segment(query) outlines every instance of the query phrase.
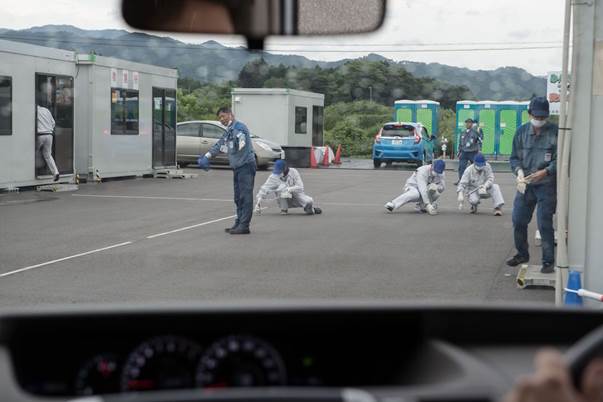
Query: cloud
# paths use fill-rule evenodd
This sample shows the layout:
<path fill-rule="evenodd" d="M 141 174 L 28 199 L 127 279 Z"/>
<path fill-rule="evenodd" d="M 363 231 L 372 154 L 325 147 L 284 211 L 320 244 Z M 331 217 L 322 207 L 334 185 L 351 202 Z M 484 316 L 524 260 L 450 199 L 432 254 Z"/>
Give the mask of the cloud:
<path fill-rule="evenodd" d="M 268 38 L 267 43 L 273 47 L 295 50 L 301 48 L 310 50 L 353 49 L 367 51 L 349 53 L 324 51 L 312 53 L 304 52 L 299 54 L 321 60 L 335 60 L 347 57 L 358 57 L 372 52 L 378 54 L 380 49 L 396 49 L 395 44 L 424 44 L 413 49 L 437 48 L 436 44 L 446 44 L 442 48 L 460 47 L 449 43 L 467 44 L 471 47 L 480 42 L 514 43 L 561 40 L 563 19 L 563 0 L 423 0 L 388 0 L 388 15 L 382 28 L 376 32 L 360 36 L 301 37 Z M 0 5 L 0 28 L 19 29 L 48 24 L 70 24 L 86 29 L 101 29 L 106 28 L 129 29 L 121 19 L 120 0 L 13 0 L 1 0 Z M 488 69 L 511 65 L 525 68 L 532 73 L 543 74 L 547 71 L 557 69 L 561 55 L 560 48 L 529 51 L 447 52 L 413 53 L 405 52 L 380 52 L 385 57 L 401 60 L 436 62 L 475 69 Z M 233 36 L 185 35 L 174 34 L 169 36 L 191 43 L 200 43 L 212 39 L 233 46 L 245 44 L 241 37 Z M 333 47 L 319 46 L 331 43 Z M 397 46 L 403 49 L 409 46 Z"/>

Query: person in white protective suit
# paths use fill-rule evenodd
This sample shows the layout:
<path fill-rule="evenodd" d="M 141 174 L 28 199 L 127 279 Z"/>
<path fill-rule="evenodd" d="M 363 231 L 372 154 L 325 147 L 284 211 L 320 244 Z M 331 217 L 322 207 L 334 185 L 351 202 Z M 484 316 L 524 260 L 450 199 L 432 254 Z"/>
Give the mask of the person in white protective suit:
<path fill-rule="evenodd" d="M 283 215 L 288 214 L 289 208 L 303 208 L 305 213 L 310 215 L 323 213 L 321 209 L 314 206 L 314 201 L 311 197 L 304 193 L 304 185 L 297 169 L 289 168 L 285 160 L 278 160 L 275 164 L 272 173 L 261 187 L 256 197 L 256 203 L 255 210 L 258 215 L 262 211 L 261 202 L 272 199 L 276 199 Z"/>
<path fill-rule="evenodd" d="M 479 153 L 474 157 L 474 163 L 466 169 L 457 187 L 457 199 L 459 203 L 459 210 L 462 210 L 465 197 L 468 199 L 470 206 L 470 213 L 475 214 L 482 199 L 491 198 L 493 203 L 495 216 L 502 216 L 502 208 L 504 201 L 500 187 L 494 183 L 494 174 L 491 166 L 486 160 L 483 154 Z"/>
<path fill-rule="evenodd" d="M 404 188 L 404 192 L 399 196 L 393 200 L 385 204 L 387 211 L 391 212 L 410 202 L 416 202 L 418 209 L 422 212 L 427 212 L 431 215 L 436 215 L 438 206 L 437 200 L 445 189 L 445 163 L 442 159 L 437 159 L 430 165 L 426 165 L 418 168 L 406 182 Z"/>

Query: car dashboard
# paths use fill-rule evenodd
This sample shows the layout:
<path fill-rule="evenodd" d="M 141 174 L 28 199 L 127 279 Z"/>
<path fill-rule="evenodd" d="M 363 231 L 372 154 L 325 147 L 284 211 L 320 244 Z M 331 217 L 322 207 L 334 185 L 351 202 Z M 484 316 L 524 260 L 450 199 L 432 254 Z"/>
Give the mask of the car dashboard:
<path fill-rule="evenodd" d="M 603 322 L 598 312 L 570 311 L 535 308 L 423 307 L 371 304 L 352 305 L 270 306 L 159 308 L 65 309 L 0 314 L 0 395 L 2 400 L 69 400 L 98 395 L 104 400 L 128 401 L 207 400 L 383 401 L 392 402 L 417 401 L 493 401 L 502 396 L 520 375 L 531 371 L 531 360 L 540 346 L 551 345 L 564 349 Z"/>

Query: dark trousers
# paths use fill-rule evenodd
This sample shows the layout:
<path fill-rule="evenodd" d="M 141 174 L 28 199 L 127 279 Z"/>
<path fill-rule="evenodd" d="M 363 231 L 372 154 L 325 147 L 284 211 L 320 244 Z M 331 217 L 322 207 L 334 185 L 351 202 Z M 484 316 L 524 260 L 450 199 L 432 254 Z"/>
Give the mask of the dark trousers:
<path fill-rule="evenodd" d="M 233 170 L 234 199 L 237 215 L 235 225 L 245 229 L 249 228 L 253 212 L 253 198 L 254 182 L 256 171 L 256 166 L 255 162 L 251 162 Z"/>
<path fill-rule="evenodd" d="M 460 181 L 465 170 L 469 162 L 473 163 L 473 161 L 477 153 L 478 152 L 461 152 L 459 159 L 459 166 L 458 170 L 459 180 Z"/>
<path fill-rule="evenodd" d="M 549 183 L 540 185 L 528 185 L 525 194 L 517 193 L 515 197 L 512 216 L 515 246 L 519 255 L 524 257 L 529 258 L 528 240 L 528 225 L 532 218 L 534 210 L 537 205 L 537 222 L 542 240 L 542 263 L 553 263 L 555 258 L 554 241 L 553 215 L 556 209 L 556 187 L 555 183 Z"/>

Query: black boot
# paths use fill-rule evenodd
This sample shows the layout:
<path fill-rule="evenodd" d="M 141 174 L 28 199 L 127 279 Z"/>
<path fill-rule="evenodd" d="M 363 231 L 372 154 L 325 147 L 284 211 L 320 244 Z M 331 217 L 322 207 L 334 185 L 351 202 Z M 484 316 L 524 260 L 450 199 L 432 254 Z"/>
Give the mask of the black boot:
<path fill-rule="evenodd" d="M 514 267 L 520 264 L 529 262 L 529 257 L 519 256 L 521 255 L 516 255 L 506 261 L 506 264 L 509 266 Z"/>
<path fill-rule="evenodd" d="M 240 226 L 233 229 L 231 229 L 229 233 L 232 235 L 249 234 L 250 234 L 250 232 L 249 228 L 243 228 Z"/>

